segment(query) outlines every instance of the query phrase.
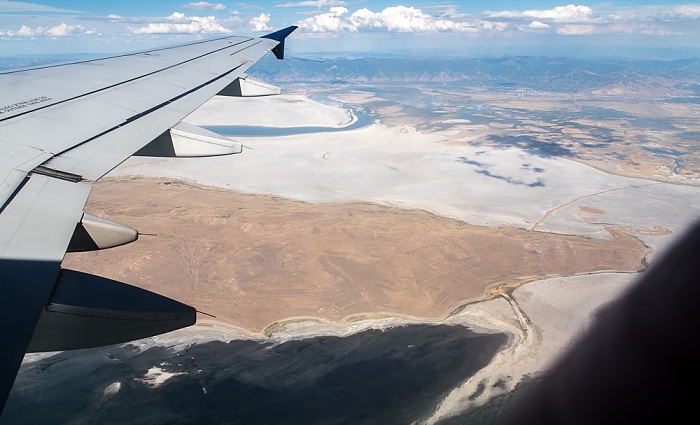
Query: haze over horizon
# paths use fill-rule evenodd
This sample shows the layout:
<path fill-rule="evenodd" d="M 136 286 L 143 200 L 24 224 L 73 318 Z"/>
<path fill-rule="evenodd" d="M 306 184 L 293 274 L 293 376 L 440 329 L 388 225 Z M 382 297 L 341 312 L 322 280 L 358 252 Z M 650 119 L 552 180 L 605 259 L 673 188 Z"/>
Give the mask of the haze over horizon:
<path fill-rule="evenodd" d="M 229 34 L 258 36 L 290 25 L 299 26 L 287 48 L 289 55 L 307 56 L 328 52 L 339 54 L 396 54 L 404 56 L 483 56 L 530 55 L 585 57 L 606 56 L 646 59 L 667 59 L 700 56 L 700 3 L 665 1 L 620 0 L 577 4 L 544 0 L 523 3 L 509 0 L 491 1 L 487 7 L 475 2 L 411 2 L 391 1 L 359 2 L 335 0 L 302 1 L 194 2 L 159 0 L 146 3 L 133 1 L 110 3 L 70 0 L 26 2 L 0 0 L 0 39 L 2 43 L 2 56 L 34 54 L 99 53 L 126 52 Z"/>

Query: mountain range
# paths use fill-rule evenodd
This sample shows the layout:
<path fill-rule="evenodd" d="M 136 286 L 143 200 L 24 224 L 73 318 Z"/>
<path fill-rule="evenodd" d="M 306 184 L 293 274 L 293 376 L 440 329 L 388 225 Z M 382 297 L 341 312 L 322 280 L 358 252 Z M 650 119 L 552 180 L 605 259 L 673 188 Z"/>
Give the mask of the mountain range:
<path fill-rule="evenodd" d="M 635 88 L 644 93 L 695 97 L 700 96 L 700 59 L 696 58 L 669 61 L 653 60 L 639 61 L 616 59 L 589 60 L 568 58 L 554 58 L 538 56 L 514 56 L 497 58 L 444 58 L 426 59 L 383 57 L 317 59 L 288 57 L 283 62 L 267 56 L 256 65 L 254 75 L 276 84 L 331 84 L 376 85 L 418 84 L 502 91 L 525 90 L 560 93 L 582 93 L 615 87 Z"/>

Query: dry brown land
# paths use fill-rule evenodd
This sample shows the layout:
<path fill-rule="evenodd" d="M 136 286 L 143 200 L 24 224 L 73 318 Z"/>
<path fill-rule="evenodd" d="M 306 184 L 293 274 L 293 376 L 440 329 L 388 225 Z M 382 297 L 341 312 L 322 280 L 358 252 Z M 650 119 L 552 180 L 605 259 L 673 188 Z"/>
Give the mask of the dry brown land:
<path fill-rule="evenodd" d="M 368 204 L 311 204 L 268 195 L 247 195 L 195 185 L 189 182 L 136 177 L 106 178 L 95 185 L 86 211 L 158 236 L 142 236 L 136 243 L 106 251 L 67 255 L 64 267 L 90 272 L 130 283 L 183 301 L 228 323 L 258 333 L 272 322 L 305 315 L 338 322 L 354 314 L 385 312 L 431 318 L 443 317 L 462 302 L 484 297 L 494 285 L 518 282 L 531 277 L 570 275 L 606 270 L 632 271 L 640 269 L 648 249 L 637 239 L 613 228 L 611 241 L 522 230 L 510 227 L 494 228 L 476 226 L 414 210 L 407 210 Z"/>

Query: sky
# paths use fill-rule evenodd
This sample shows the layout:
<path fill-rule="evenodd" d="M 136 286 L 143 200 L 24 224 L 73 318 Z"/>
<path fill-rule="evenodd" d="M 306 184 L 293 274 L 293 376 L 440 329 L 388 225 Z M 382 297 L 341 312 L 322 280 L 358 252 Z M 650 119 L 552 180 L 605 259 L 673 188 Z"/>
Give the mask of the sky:
<path fill-rule="evenodd" d="M 590 3 L 571 3 L 545 0 L 533 1 L 496 0 L 484 1 L 388 1 L 337 0 L 297 1 L 291 0 L 196 2 L 161 0 L 132 0 L 110 1 L 84 0 L 56 0 L 18 1 L 0 0 L 0 56 L 64 53 L 119 53 L 212 37 L 224 34 L 259 36 L 290 25 L 300 26 L 287 44 L 288 53 L 301 55 L 358 53 L 418 56 L 497 56 L 511 54 L 558 56 L 612 56 L 642 58 L 700 57 L 700 2 L 618 0 Z"/>

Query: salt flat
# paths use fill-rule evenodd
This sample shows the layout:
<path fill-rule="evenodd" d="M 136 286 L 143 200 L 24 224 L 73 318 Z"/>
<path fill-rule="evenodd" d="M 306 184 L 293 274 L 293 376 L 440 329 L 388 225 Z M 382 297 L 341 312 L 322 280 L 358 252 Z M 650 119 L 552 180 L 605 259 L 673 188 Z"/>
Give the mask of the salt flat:
<path fill-rule="evenodd" d="M 187 116 L 187 121 L 194 123 L 205 123 L 209 125 L 255 125 L 279 127 L 309 126 L 314 125 L 319 126 L 338 127 L 349 124 L 353 118 L 346 109 L 340 107 L 326 105 L 312 100 L 302 94 L 287 94 L 279 96 L 256 98 L 239 98 L 215 97 Z"/>
<path fill-rule="evenodd" d="M 275 194 L 310 202 L 371 202 L 408 208 L 418 208 L 471 223 L 495 226 L 507 224 L 540 230 L 605 237 L 604 226 L 642 227 L 637 234 L 653 247 L 669 235 L 650 236 L 645 229 L 660 226 L 677 233 L 700 215 L 700 192 L 699 188 L 611 175 L 571 160 L 534 154 L 515 147 L 492 147 L 450 142 L 445 134 L 419 132 L 409 125 L 394 126 L 375 123 L 367 127 L 350 131 L 277 137 L 237 137 L 249 148 L 240 155 L 214 158 L 158 160 L 139 158 L 130 159 L 112 175 L 137 174 L 156 177 L 189 178 L 199 183 L 247 193 Z M 350 114 L 344 108 L 328 106 L 297 95 L 284 95 L 270 98 L 236 99 L 215 99 L 186 119 L 195 125 L 238 124 L 287 127 L 320 125 L 336 127 L 348 123 Z M 577 213 L 579 207 L 592 205 L 606 212 L 602 220 L 589 220 Z"/>

